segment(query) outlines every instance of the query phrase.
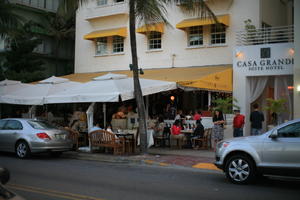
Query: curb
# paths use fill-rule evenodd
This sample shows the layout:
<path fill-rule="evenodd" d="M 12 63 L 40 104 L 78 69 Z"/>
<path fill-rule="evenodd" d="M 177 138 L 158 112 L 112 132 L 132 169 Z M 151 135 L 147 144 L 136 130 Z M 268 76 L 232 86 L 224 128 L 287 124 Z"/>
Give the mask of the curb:
<path fill-rule="evenodd" d="M 213 163 L 198 163 L 191 166 L 185 166 L 164 162 L 160 162 L 153 160 L 145 158 L 133 158 L 129 159 L 125 157 L 110 157 L 95 155 L 88 153 L 79 153 L 77 154 L 65 154 L 61 157 L 75 159 L 79 160 L 96 161 L 111 163 L 130 163 L 143 164 L 155 166 L 168 167 L 174 166 L 175 167 L 181 167 L 188 168 L 201 169 L 217 171 L 222 171 L 216 167 Z"/>

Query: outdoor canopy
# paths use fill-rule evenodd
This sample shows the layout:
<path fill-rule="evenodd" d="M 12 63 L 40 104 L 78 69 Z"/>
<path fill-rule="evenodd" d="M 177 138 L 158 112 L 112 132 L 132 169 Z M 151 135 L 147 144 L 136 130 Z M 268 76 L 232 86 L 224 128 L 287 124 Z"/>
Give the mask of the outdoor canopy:
<path fill-rule="evenodd" d="M 142 69 L 145 73 L 142 75 L 140 75 L 140 78 L 165 81 L 176 82 L 179 88 L 186 90 L 204 90 L 220 92 L 226 92 L 231 93 L 232 91 L 233 80 L 232 77 L 232 65 L 222 65 L 218 66 L 209 66 L 193 67 L 169 68 L 147 69 Z M 76 81 L 84 83 L 89 81 L 98 76 L 103 75 L 108 72 L 96 72 L 92 73 L 79 73 L 62 76 L 73 81 Z M 132 76 L 132 71 L 126 70 L 116 71 L 114 73 L 123 74 L 128 76 Z"/>
<path fill-rule="evenodd" d="M 81 83 L 70 81 L 67 79 L 53 76 L 49 78 L 41 81 L 36 84 L 26 84 L 18 83 L 23 85 L 22 89 L 20 85 L 20 89 L 7 91 L 9 92 L 5 93 L 7 94 L 1 95 L 1 103 L 15 104 L 26 105 L 43 105 L 44 103 L 44 98 L 49 95 L 64 91 L 67 89 L 81 85 Z"/>
<path fill-rule="evenodd" d="M 3 103 L 2 97 L 10 93 L 19 91 L 20 90 L 24 89 L 31 86 L 30 84 L 26 84 L 19 82 L 21 81 L 7 80 L 8 79 L 1 81 L 0 84 L 0 103 Z"/>
<path fill-rule="evenodd" d="M 119 100 L 124 101 L 135 98 L 134 91 L 133 78 L 128 77 L 122 74 L 118 74 L 108 73 L 108 74 L 101 76 L 93 78 L 93 80 L 83 84 L 77 87 L 45 97 L 44 102 L 46 104 L 62 103 L 97 102 L 118 102 Z M 170 90 L 176 89 L 177 87 L 175 82 L 162 81 L 145 79 L 139 79 L 140 81 L 143 96 Z"/>

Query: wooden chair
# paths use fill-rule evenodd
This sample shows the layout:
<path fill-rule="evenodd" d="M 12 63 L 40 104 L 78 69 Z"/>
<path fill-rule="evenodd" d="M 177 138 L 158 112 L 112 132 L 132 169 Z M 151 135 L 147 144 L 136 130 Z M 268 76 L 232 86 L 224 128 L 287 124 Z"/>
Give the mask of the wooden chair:
<path fill-rule="evenodd" d="M 64 127 L 65 130 L 69 132 L 69 139 L 71 139 L 73 143 L 73 149 L 76 150 L 77 150 L 79 146 L 79 142 L 78 139 L 80 134 L 79 132 L 68 127 Z"/>
<path fill-rule="evenodd" d="M 163 134 L 160 136 L 155 136 L 154 139 L 154 146 L 159 146 L 163 147 L 167 146 L 166 143 L 167 142 L 168 142 L 168 146 L 170 146 L 170 137 L 171 131 L 169 127 L 164 127 Z"/>
<path fill-rule="evenodd" d="M 204 134 L 202 138 L 196 138 L 192 139 L 193 148 L 198 150 L 201 149 L 208 149 L 210 134 L 211 136 L 211 129 L 205 129 Z"/>
<path fill-rule="evenodd" d="M 113 133 L 109 132 L 105 130 L 96 130 L 92 132 L 89 135 L 91 146 L 92 151 L 93 149 L 93 147 L 99 147 L 112 148 L 113 150 L 113 154 L 116 155 L 120 155 L 124 154 L 125 150 L 125 142 L 124 138 L 120 137 L 118 137 Z"/>

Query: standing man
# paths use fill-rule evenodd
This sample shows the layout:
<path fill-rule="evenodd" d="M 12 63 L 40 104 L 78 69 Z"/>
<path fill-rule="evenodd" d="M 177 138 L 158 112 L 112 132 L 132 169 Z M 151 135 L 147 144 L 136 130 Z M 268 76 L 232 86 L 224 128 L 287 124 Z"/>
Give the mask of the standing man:
<path fill-rule="evenodd" d="M 263 113 L 258 110 L 259 106 L 256 102 L 253 106 L 254 111 L 250 114 L 251 130 L 251 135 L 258 135 L 262 134 L 262 122 L 264 121 L 264 117 Z"/>
<path fill-rule="evenodd" d="M 234 131 L 233 132 L 233 137 L 242 137 L 243 135 L 243 129 L 245 122 L 245 116 L 241 114 L 240 115 L 240 110 L 234 110 L 235 116 L 233 122 L 233 127 Z"/>

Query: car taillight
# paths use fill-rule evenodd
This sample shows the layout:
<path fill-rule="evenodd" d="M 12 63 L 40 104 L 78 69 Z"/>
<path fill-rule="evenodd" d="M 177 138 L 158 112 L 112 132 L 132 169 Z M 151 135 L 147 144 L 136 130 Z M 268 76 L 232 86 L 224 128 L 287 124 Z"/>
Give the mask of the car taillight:
<path fill-rule="evenodd" d="M 47 133 L 38 133 L 36 134 L 38 138 L 43 139 L 47 139 L 51 140 L 51 139 Z"/>

